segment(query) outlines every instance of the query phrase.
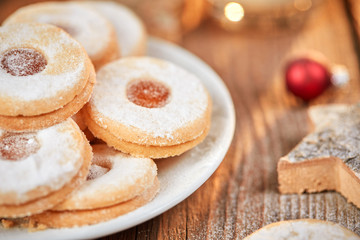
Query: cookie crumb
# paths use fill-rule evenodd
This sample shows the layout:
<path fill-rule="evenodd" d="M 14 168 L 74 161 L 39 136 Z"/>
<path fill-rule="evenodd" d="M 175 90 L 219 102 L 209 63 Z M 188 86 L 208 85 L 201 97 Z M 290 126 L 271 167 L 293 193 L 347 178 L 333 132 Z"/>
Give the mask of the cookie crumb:
<path fill-rule="evenodd" d="M 1 219 L 1 223 L 4 228 L 7 229 L 11 228 L 15 226 L 15 222 L 11 220 L 7 219 Z"/>

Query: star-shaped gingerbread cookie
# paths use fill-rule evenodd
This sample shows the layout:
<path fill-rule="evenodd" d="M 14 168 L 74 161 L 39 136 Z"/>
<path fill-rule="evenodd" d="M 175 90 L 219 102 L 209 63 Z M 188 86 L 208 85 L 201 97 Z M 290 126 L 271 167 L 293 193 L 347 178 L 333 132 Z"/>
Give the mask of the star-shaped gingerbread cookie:
<path fill-rule="evenodd" d="M 289 153 L 280 159 L 277 166 L 279 187 L 279 191 L 282 193 L 318 192 L 328 190 L 334 190 L 340 193 L 359 208 L 360 206 L 360 104 L 352 105 L 343 105 L 338 104 L 332 105 L 316 106 L 309 109 L 309 116 L 314 126 L 314 131 L 308 135 Z"/>

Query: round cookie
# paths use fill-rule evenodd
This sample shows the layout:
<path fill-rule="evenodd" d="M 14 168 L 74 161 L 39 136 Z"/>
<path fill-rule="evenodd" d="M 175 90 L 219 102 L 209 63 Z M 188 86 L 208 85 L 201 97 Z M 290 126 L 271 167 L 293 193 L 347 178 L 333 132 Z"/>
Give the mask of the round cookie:
<path fill-rule="evenodd" d="M 163 60 L 147 57 L 128 57 L 108 64 L 98 71 L 98 80 L 91 99 L 84 109 L 84 119 L 90 130 L 94 135 L 119 150 L 140 157 L 161 158 L 178 155 L 200 143 L 206 136 L 210 125 L 211 117 L 211 100 L 207 91 L 198 78 L 178 66 Z"/>
<path fill-rule="evenodd" d="M 30 226 L 40 225 L 53 228 L 79 226 L 92 224 L 111 219 L 131 211 L 147 203 L 153 199 L 159 190 L 159 182 L 157 178 L 157 168 L 154 162 L 150 159 L 132 157 L 110 148 L 104 143 L 99 145 L 93 145 L 94 155 L 87 181 L 80 188 L 75 191 L 63 202 L 52 209 L 40 214 L 31 216 L 30 221 Z"/>
<path fill-rule="evenodd" d="M 107 221 L 130 212 L 135 210 L 143 206 L 153 200 L 156 195 L 159 191 L 160 187 L 158 179 L 156 178 L 153 185 L 148 188 L 141 194 L 130 200 L 116 204 L 111 206 L 88 210 L 58 211 L 46 211 L 40 214 L 33 215 L 29 217 L 29 228 L 42 228 L 46 227 L 55 228 L 67 228 L 95 224 L 100 222 Z"/>
<path fill-rule="evenodd" d="M 80 111 L 73 115 L 72 118 L 77 124 L 79 127 L 84 133 L 86 137 L 89 141 L 90 142 L 92 142 L 95 138 L 94 136 L 87 127 L 87 126 L 84 121 L 83 116 L 83 111 L 80 110 Z"/>
<path fill-rule="evenodd" d="M 0 130 L 0 217 L 21 217 L 41 212 L 54 206 L 61 202 L 77 187 L 84 182 L 88 173 L 92 156 L 92 150 L 87 140 L 74 121 L 69 119 L 61 123 L 48 128 L 33 132 L 11 132 Z"/>
<path fill-rule="evenodd" d="M 17 10 L 4 21 L 3 25 L 26 22 L 35 22 L 52 24 L 63 29 L 83 45 L 95 67 L 97 69 L 103 65 L 119 57 L 119 48 L 114 28 L 110 22 L 100 14 L 83 4 L 75 2 L 44 2 L 28 5 Z"/>
<path fill-rule="evenodd" d="M 118 138 L 110 132 L 103 128 L 98 126 L 87 114 L 88 113 L 84 112 L 85 116 L 87 116 L 87 124 L 92 131 L 96 132 L 96 136 L 101 139 L 109 145 L 124 152 L 129 153 L 135 156 L 144 157 L 144 156 L 154 158 L 164 158 L 170 156 L 174 156 L 179 155 L 190 149 L 194 147 L 203 141 L 207 135 L 209 131 L 209 126 L 205 129 L 201 135 L 193 140 L 180 144 L 169 146 L 157 146 L 141 145 L 128 142 L 122 140 Z"/>
<path fill-rule="evenodd" d="M 118 44 L 121 49 L 121 57 L 136 56 L 140 56 L 145 55 L 146 51 L 146 45 L 147 35 L 144 24 L 138 16 L 131 10 L 123 5 L 115 2 L 109 1 L 85 1 L 83 2 L 106 17 L 113 25 L 117 36 Z M 126 24 L 122 23 L 126 22 Z"/>
<path fill-rule="evenodd" d="M 74 192 L 63 202 L 52 209 L 60 211 L 69 210 L 91 209 L 103 207 L 126 201 L 131 199 L 139 195 L 152 185 L 157 175 L 157 168 L 153 160 L 146 158 L 136 158 L 126 154 L 117 151 L 109 147 L 105 144 L 98 144 L 93 146 L 94 157 L 93 157 L 87 182 L 81 186 L 78 190 Z"/>
<path fill-rule="evenodd" d="M 83 120 L 82 111 L 80 111 L 78 112 L 71 117 L 76 123 L 79 126 L 80 130 L 84 131 L 87 127 L 84 121 Z"/>
<path fill-rule="evenodd" d="M 64 120 L 80 110 L 89 99 L 95 82 L 95 72 L 92 64 L 82 46 L 61 29 L 48 24 L 30 23 L 22 23 L 0 27 L 0 37 L 1 41 L 0 50 L 0 128 L 19 131 L 34 130 L 51 126 Z"/>
<path fill-rule="evenodd" d="M 312 219 L 301 219 L 297 220 L 291 220 L 278 222 L 270 224 L 258 230 L 245 238 L 244 240 L 268 240 L 273 239 L 282 240 L 286 240 L 290 239 L 295 240 L 316 240 L 320 239 L 335 240 L 341 239 L 346 240 L 359 240 L 360 238 L 359 236 L 347 229 L 339 225 L 332 222 L 325 221 Z"/>

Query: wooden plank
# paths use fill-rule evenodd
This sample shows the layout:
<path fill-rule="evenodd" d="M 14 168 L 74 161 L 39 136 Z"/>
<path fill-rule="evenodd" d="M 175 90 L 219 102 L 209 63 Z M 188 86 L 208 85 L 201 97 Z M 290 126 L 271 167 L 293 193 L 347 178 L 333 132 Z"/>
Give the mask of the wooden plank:
<path fill-rule="evenodd" d="M 330 192 L 296 195 L 280 195 L 277 190 L 277 180 L 276 165 L 279 158 L 288 152 L 309 132 L 310 128 L 306 115 L 307 105 L 296 99 L 286 91 L 282 75 L 284 61 L 289 54 L 310 49 L 322 52 L 331 62 L 346 65 L 350 72 L 351 82 L 343 88 L 331 88 L 309 105 L 338 102 L 345 103 L 354 103 L 358 101 L 359 83 L 358 59 L 351 33 L 352 30 L 342 1 L 327 1 L 312 12 L 302 29 L 289 34 L 279 33 L 271 36 L 251 35 L 246 32 L 229 33 L 209 23 L 186 37 L 183 46 L 202 58 L 220 74 L 229 88 L 236 106 L 237 126 L 233 143 L 225 159 L 213 176 L 197 191 L 189 198 L 178 205 L 176 210 L 172 210 L 158 217 L 160 222 L 172 219 L 178 214 L 186 214 L 187 239 L 241 239 L 264 225 L 281 220 L 303 218 L 314 218 L 334 221 L 360 234 L 360 210 L 345 200 L 339 193 Z M 182 227 L 176 220 L 159 231 L 166 233 Z M 163 234 L 160 239 L 181 239 L 172 234 Z"/>
<path fill-rule="evenodd" d="M 268 35 L 244 31 L 236 33 L 227 32 L 209 22 L 184 38 L 183 46 L 200 57 L 217 71 L 229 88 L 236 107 L 237 125 L 233 143 L 221 166 L 206 183 L 186 200 L 154 219 L 122 232 L 100 239 L 241 239 L 264 225 L 281 220 L 303 218 L 314 218 L 334 221 L 360 234 L 360 210 L 345 200 L 341 195 L 333 192 L 327 192 L 315 194 L 289 195 L 280 195 L 277 190 L 277 180 L 276 165 L 279 158 L 289 152 L 309 131 L 310 127 L 306 115 L 307 105 L 299 101 L 286 91 L 283 78 L 283 66 L 286 58 L 292 53 L 312 49 L 320 51 L 332 62 L 346 65 L 350 72 L 351 82 L 343 88 L 331 88 L 309 105 L 338 102 L 343 103 L 356 103 L 359 99 L 360 84 L 359 75 L 358 46 L 347 14 L 350 6 L 355 20 L 360 22 L 355 0 L 348 0 L 351 4 L 345 5 L 343 1 L 327 1 L 313 10 L 301 30 L 287 32 L 281 31 Z M 16 4 L 9 0 L 4 2 L 0 11 L 1 19 L 17 8 Z"/>

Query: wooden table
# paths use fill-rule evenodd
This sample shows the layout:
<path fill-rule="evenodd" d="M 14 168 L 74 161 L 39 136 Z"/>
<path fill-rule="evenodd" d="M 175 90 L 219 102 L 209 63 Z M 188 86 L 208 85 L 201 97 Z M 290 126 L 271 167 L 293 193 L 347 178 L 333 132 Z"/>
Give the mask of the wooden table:
<path fill-rule="evenodd" d="M 283 30 L 269 34 L 241 32 L 231 33 L 221 29 L 212 22 L 207 22 L 185 37 L 181 45 L 198 56 L 210 65 L 223 79 L 230 91 L 236 108 L 236 132 L 231 146 L 221 165 L 208 181 L 191 196 L 170 210 L 147 222 L 117 234 L 102 238 L 107 240 L 115 239 L 241 239 L 265 225 L 280 220 L 304 218 L 315 218 L 336 222 L 360 234 L 360 209 L 349 203 L 339 194 L 335 192 L 295 195 L 280 195 L 277 189 L 277 176 L 276 167 L 278 159 L 289 152 L 309 131 L 310 127 L 306 113 L 307 108 L 311 105 L 326 103 L 354 103 L 360 100 L 360 81 L 359 77 L 360 55 L 356 19 L 357 9 L 352 2 L 342 1 L 327 1 L 315 8 L 299 30 L 287 32 Z M 306 105 L 288 93 L 284 85 L 283 68 L 285 60 L 291 53 L 305 51 L 310 49 L 317 50 L 323 53 L 332 63 L 343 64 L 349 69 L 351 80 L 346 87 L 328 89 L 322 96 Z"/>
<path fill-rule="evenodd" d="M 359 34 L 360 28 L 357 23 L 360 18 L 360 7 L 354 6 L 357 0 L 329 0 L 315 8 L 308 17 L 303 26 L 295 31 L 275 30 L 270 34 L 242 31 L 235 33 L 227 32 L 210 21 L 206 22 L 196 30 L 185 36 L 181 45 L 198 56 L 211 66 L 223 79 L 230 91 L 236 108 L 236 130 L 232 144 L 224 160 L 217 170 L 207 182 L 188 198 L 173 208 L 149 221 L 127 230 L 101 239 L 105 240 L 120 239 L 241 239 L 267 224 L 285 219 L 312 218 L 321 219 L 337 222 L 360 235 L 360 209 L 349 203 L 339 194 L 335 192 L 295 195 L 280 195 L 277 189 L 277 176 L 276 167 L 278 159 L 289 152 L 310 130 L 306 112 L 309 106 L 324 103 L 357 103 L 360 98 L 360 80 L 359 76 L 360 56 Z M 308 104 L 303 103 L 287 92 L 283 77 L 285 59 L 294 52 L 305 51 L 310 49 L 321 51 L 333 63 L 344 64 L 350 72 L 351 80 L 345 87 L 328 89 L 323 95 Z"/>

